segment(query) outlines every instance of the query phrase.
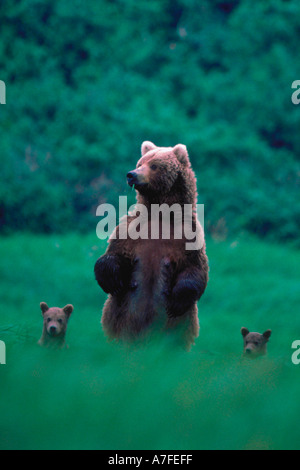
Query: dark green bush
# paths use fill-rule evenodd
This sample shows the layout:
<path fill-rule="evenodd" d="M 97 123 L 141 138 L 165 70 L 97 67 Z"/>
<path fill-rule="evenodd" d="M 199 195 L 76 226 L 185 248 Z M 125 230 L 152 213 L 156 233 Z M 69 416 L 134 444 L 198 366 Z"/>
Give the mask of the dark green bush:
<path fill-rule="evenodd" d="M 291 83 L 300 77 L 298 61 L 298 40 L 300 24 L 300 6 L 296 0 L 271 0 L 267 2 L 206 0 L 160 0 L 135 2 L 131 0 L 70 2 L 31 0 L 9 0 L 1 3 L 0 79 L 6 82 L 7 104 L 0 107 L 1 150 L 0 227 L 2 232 L 20 229 L 45 232 L 77 230 L 90 231 L 96 227 L 95 210 L 98 203 L 106 201 L 116 203 L 120 194 L 129 194 L 126 185 L 126 172 L 134 167 L 143 140 L 152 140 L 158 145 L 174 145 L 179 142 L 187 144 L 198 179 L 199 201 L 206 204 L 206 227 L 213 232 L 221 225 L 228 232 L 246 230 L 278 240 L 297 240 L 299 231 L 299 124 L 300 108 L 291 103 Z"/>

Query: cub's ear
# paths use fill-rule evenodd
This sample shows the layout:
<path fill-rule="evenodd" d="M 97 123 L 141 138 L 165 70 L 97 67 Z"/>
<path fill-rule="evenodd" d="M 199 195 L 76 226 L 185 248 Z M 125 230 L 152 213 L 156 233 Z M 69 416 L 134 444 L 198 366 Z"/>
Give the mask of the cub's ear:
<path fill-rule="evenodd" d="M 69 317 L 73 311 L 74 308 L 73 305 L 69 304 L 67 304 L 63 309 L 66 315 Z"/>
<path fill-rule="evenodd" d="M 185 166 L 190 166 L 190 163 L 186 146 L 182 144 L 177 144 L 173 149 L 173 151 L 177 158 L 180 163 Z"/>
<path fill-rule="evenodd" d="M 40 305 L 41 310 L 43 314 L 48 310 L 49 310 L 49 309 L 48 305 L 44 302 L 41 302 Z"/>
<path fill-rule="evenodd" d="M 158 147 L 150 141 L 144 141 L 141 148 L 141 155 L 144 156 L 147 152 L 156 148 Z"/>
<path fill-rule="evenodd" d="M 243 337 L 247 336 L 249 334 L 249 330 L 247 328 L 243 327 L 241 329 L 241 333 Z"/>
<path fill-rule="evenodd" d="M 270 338 L 271 334 L 271 330 L 267 330 L 263 333 L 263 337 L 267 340 Z"/>

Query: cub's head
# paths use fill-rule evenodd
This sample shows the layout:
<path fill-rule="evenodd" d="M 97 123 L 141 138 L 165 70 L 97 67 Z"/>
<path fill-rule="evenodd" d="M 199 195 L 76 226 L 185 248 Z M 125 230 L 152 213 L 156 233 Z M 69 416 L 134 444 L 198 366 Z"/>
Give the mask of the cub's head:
<path fill-rule="evenodd" d="M 44 321 L 44 324 L 46 332 L 49 336 L 54 338 L 64 336 L 66 332 L 68 320 L 73 310 L 73 307 L 70 303 L 63 308 L 54 307 L 50 308 L 48 306 L 45 302 L 41 302 L 40 305 Z"/>
<path fill-rule="evenodd" d="M 241 333 L 243 337 L 244 341 L 244 355 L 251 357 L 255 357 L 266 354 L 267 343 L 271 335 L 271 330 L 267 330 L 262 334 L 255 332 L 251 332 L 246 328 L 241 328 Z"/>
<path fill-rule="evenodd" d="M 128 172 L 127 177 L 128 184 L 142 194 L 153 193 L 168 193 L 177 179 L 179 174 L 186 171 L 190 167 L 190 163 L 186 147 L 180 143 L 174 147 L 157 147 L 152 143 L 147 141 L 142 144 L 141 150 L 142 156 L 137 163 L 136 169 Z"/>

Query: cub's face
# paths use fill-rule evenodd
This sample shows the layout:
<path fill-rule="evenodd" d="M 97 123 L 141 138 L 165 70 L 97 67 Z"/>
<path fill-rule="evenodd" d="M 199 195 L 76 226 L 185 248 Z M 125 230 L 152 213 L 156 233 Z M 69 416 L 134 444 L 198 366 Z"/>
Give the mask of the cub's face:
<path fill-rule="evenodd" d="M 48 335 L 52 337 L 56 337 L 64 335 L 66 332 L 68 320 L 73 310 L 73 305 L 68 305 L 63 308 L 53 307 L 49 309 L 46 303 L 41 303 L 41 308 L 44 321 L 44 326 Z"/>
<path fill-rule="evenodd" d="M 244 339 L 244 354 L 250 357 L 255 357 L 266 354 L 266 349 L 267 343 L 271 334 L 271 330 L 268 330 L 262 334 L 254 332 L 250 332 L 245 328 L 241 328 L 241 332 Z"/>

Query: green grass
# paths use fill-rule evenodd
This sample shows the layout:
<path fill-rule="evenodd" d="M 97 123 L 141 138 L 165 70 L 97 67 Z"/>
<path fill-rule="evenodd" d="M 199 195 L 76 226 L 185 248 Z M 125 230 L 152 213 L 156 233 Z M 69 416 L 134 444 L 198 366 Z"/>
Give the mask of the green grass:
<path fill-rule="evenodd" d="M 291 342 L 300 338 L 300 289 L 300 253 L 288 247 L 267 244 L 246 237 L 218 242 L 209 239 L 207 249 L 210 262 L 210 281 L 206 292 L 199 304 L 201 333 L 190 354 L 176 347 L 168 336 L 155 337 L 143 344 L 130 346 L 107 341 L 101 329 L 101 309 L 106 296 L 98 287 L 93 276 L 94 261 L 105 251 L 106 242 L 100 242 L 95 235 L 44 236 L 18 235 L 0 240 L 0 339 L 6 342 L 7 365 L 0 365 L 0 449 L 150 449 L 161 450 L 226 449 L 300 449 L 300 429 L 298 423 L 300 411 L 300 367 L 291 363 Z M 45 350 L 36 345 L 42 330 L 42 319 L 39 307 L 40 300 L 57 307 L 72 302 L 75 308 L 69 323 L 67 338 L 70 348 L 62 351 Z M 243 325 L 254 331 L 272 330 L 267 357 L 251 361 L 241 360 L 242 342 L 240 329 Z"/>

